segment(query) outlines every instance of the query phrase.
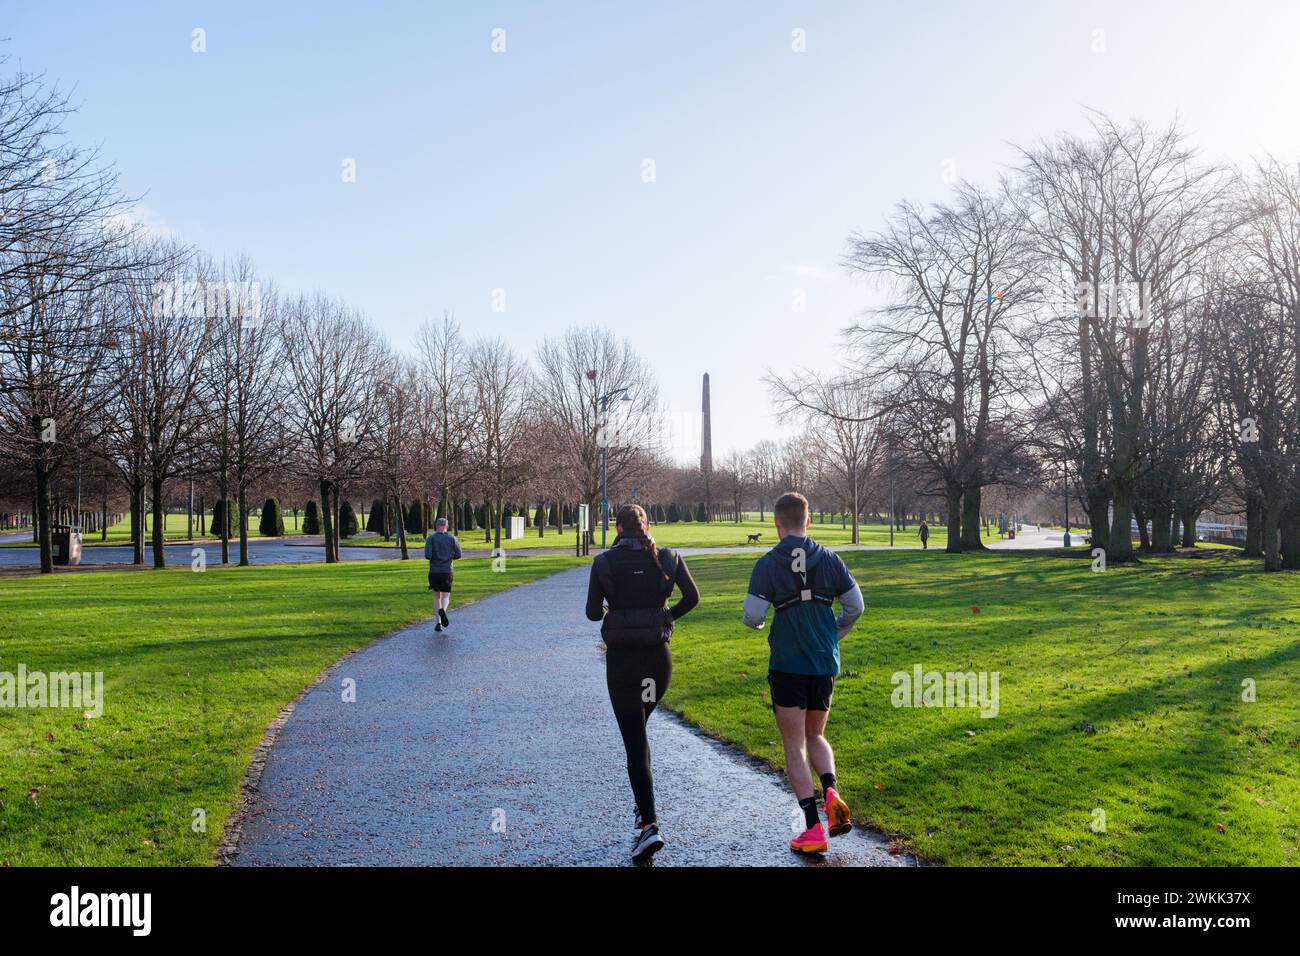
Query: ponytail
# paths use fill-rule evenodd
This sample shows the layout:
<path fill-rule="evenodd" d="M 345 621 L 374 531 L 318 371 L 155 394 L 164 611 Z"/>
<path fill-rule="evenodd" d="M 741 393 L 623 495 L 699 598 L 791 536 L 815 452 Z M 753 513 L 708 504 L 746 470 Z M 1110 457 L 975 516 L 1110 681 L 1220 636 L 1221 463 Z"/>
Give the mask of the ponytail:
<path fill-rule="evenodd" d="M 625 538 L 639 540 L 655 562 L 663 579 L 667 581 L 669 577 L 660 563 L 657 546 L 648 529 L 648 518 L 642 506 L 632 504 L 621 506 L 616 516 L 616 525 L 619 530 L 615 542 Z"/>

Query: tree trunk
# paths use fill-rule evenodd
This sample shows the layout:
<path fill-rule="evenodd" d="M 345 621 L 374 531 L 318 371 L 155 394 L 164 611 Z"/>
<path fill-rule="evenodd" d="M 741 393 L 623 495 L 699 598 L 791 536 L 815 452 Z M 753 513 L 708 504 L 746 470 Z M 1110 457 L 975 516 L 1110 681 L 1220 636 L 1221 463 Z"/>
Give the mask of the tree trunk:
<path fill-rule="evenodd" d="M 1281 566 L 1286 569 L 1295 569 L 1300 568 L 1300 514 L 1293 508 L 1287 508 L 1280 520 L 1280 550 Z"/>
<path fill-rule="evenodd" d="M 1263 509 L 1263 537 L 1264 571 L 1277 571 L 1281 569 L 1279 533 L 1280 517 L 1282 509 L 1282 502 L 1266 503 Z"/>
<path fill-rule="evenodd" d="M 859 515 L 860 509 L 858 479 L 856 465 L 851 471 L 850 476 L 851 484 L 853 515 L 851 540 L 853 545 L 860 545 L 860 520 Z"/>
<path fill-rule="evenodd" d="M 50 512 L 50 477 L 42 449 L 37 454 L 35 468 L 35 497 L 37 532 L 41 573 L 53 573 L 51 519 Z"/>
<path fill-rule="evenodd" d="M 949 553 L 961 553 L 962 547 L 960 521 L 962 490 L 960 484 L 949 482 L 946 487 L 947 509 L 947 542 L 945 551 Z"/>
<path fill-rule="evenodd" d="M 225 565 L 230 563 L 229 548 L 229 533 L 230 523 L 229 504 L 230 504 L 228 484 L 223 472 L 218 483 L 219 499 L 222 503 L 222 520 L 218 532 L 221 543 L 221 563 Z"/>
<path fill-rule="evenodd" d="M 238 493 L 239 527 L 239 547 L 240 553 L 239 566 L 249 566 L 248 547 L 248 524 L 246 494 L 246 490 L 241 481 Z"/>
<path fill-rule="evenodd" d="M 407 537 L 407 530 L 405 521 L 400 520 L 402 506 L 399 498 L 394 494 L 393 501 L 399 516 L 399 520 L 396 531 L 402 561 L 409 560 L 409 553 Z"/>
<path fill-rule="evenodd" d="M 132 478 L 131 491 L 131 530 L 133 553 L 133 565 L 144 565 L 144 494 L 143 479 L 138 474 Z"/>
<path fill-rule="evenodd" d="M 1110 540 L 1110 527 L 1108 521 L 1108 515 L 1109 495 L 1103 490 L 1096 490 L 1088 496 L 1088 509 L 1090 533 L 1093 548 L 1108 549 Z"/>
<path fill-rule="evenodd" d="M 981 486 L 968 486 L 964 492 L 962 503 L 962 514 L 961 545 L 963 550 L 983 550 L 981 534 L 980 514 L 981 510 L 982 490 Z"/>
<path fill-rule="evenodd" d="M 1172 530 L 1172 511 L 1162 509 L 1155 510 L 1152 516 L 1152 527 L 1151 550 L 1157 553 L 1171 553 L 1174 549 Z"/>
<path fill-rule="evenodd" d="M 161 476 L 154 475 L 151 479 L 153 530 L 152 528 L 152 544 L 154 568 L 161 569 L 166 567 L 164 543 L 165 539 L 165 519 L 163 511 L 163 482 Z"/>
<path fill-rule="evenodd" d="M 322 478 L 319 482 L 319 487 L 321 498 L 321 517 L 326 563 L 337 563 L 337 556 L 334 549 L 333 520 L 333 513 L 331 501 L 331 485 L 328 480 Z"/>
<path fill-rule="evenodd" d="M 1261 499 L 1257 496 L 1252 495 L 1246 497 L 1246 520 L 1247 524 L 1246 539 L 1243 554 L 1247 556 L 1258 557 L 1263 556 L 1264 550 L 1263 525 L 1263 509 Z"/>
<path fill-rule="evenodd" d="M 1131 491 L 1122 485 L 1117 485 L 1114 496 L 1114 508 L 1110 531 L 1110 547 L 1106 549 L 1106 558 L 1108 563 L 1121 563 L 1133 560 L 1132 535 L 1131 525 L 1133 518 L 1133 500 Z"/>

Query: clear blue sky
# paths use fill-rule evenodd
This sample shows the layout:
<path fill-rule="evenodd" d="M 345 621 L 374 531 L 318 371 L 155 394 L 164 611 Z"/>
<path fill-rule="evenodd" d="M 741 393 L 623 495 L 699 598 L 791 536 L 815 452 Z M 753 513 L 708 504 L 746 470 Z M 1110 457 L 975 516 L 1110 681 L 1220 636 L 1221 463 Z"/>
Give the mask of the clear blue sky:
<path fill-rule="evenodd" d="M 774 433 L 763 370 L 833 365 L 838 333 L 868 306 L 873 292 L 839 266 L 849 231 L 875 228 L 896 200 L 941 198 L 945 160 L 963 177 L 990 182 L 1018 144 L 1084 125 L 1084 106 L 1164 123 L 1178 113 L 1210 157 L 1241 161 L 1262 150 L 1300 159 L 1300 127 L 1292 101 L 1300 83 L 1300 4 L 1195 2 L 840 3 L 836 2 L 600 3 L 23 3 L 1 0 L 0 34 L 11 57 L 74 90 L 82 109 L 68 124 L 77 140 L 101 146 L 154 222 L 217 255 L 246 253 L 283 288 L 330 290 L 362 308 L 397 346 L 405 345 L 420 321 L 451 309 L 468 331 L 504 336 L 522 351 L 572 324 L 600 323 L 628 337 L 656 367 L 669 407 L 684 414 L 698 408 L 701 372 L 712 376 L 715 457 Z M 191 53 L 191 30 L 206 30 L 207 53 Z M 341 182 L 343 159 L 356 159 L 357 182 Z M 506 30 L 506 53 L 491 52 L 493 29 Z M 790 49 L 795 28 L 806 30 L 806 53 Z M 806 289 L 806 312 L 791 311 L 795 288 Z M 506 290 L 506 313 L 490 310 L 496 288 Z M 646 158 L 655 161 L 657 182 L 641 182 Z"/>

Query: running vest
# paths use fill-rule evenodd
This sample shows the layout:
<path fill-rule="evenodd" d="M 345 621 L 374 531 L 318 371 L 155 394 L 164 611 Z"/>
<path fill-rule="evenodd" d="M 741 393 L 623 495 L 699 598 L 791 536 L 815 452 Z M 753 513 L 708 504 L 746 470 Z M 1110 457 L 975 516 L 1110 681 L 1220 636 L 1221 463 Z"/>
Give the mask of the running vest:
<path fill-rule="evenodd" d="M 768 635 L 770 670 L 803 675 L 832 675 L 838 673 L 839 667 L 837 630 L 833 608 L 835 597 L 833 588 L 819 587 L 817 581 L 819 564 L 810 563 L 804 572 L 781 570 L 774 574 L 773 619 Z M 822 578 L 835 576 L 822 569 Z"/>
<path fill-rule="evenodd" d="M 832 607 L 835 597 L 834 592 L 824 589 L 818 589 L 816 585 L 816 566 L 810 564 L 803 573 L 794 572 L 798 579 L 796 588 L 792 592 L 782 595 L 775 595 L 773 603 L 774 611 L 778 614 L 802 603 L 812 601 Z"/>
<path fill-rule="evenodd" d="M 594 558 L 593 570 L 609 605 L 601 627 L 602 637 L 608 647 L 653 647 L 670 641 L 673 628 L 673 619 L 663 606 L 673 590 L 678 563 L 677 555 L 666 549 L 658 550 L 659 561 L 655 562 L 646 548 L 616 547 Z"/>

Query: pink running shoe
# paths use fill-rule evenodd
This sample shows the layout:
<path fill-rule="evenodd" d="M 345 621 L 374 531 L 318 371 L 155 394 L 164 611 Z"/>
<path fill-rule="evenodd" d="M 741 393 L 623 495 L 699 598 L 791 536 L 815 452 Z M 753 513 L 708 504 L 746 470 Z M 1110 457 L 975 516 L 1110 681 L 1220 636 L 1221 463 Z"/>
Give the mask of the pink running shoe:
<path fill-rule="evenodd" d="M 850 809 L 834 788 L 828 788 L 825 793 L 824 800 L 824 806 L 828 821 L 830 837 L 839 837 L 851 831 L 852 826 Z"/>
<path fill-rule="evenodd" d="M 789 846 L 792 851 L 809 854 L 826 852 L 828 848 L 827 841 L 821 821 L 813 826 L 791 840 Z"/>

